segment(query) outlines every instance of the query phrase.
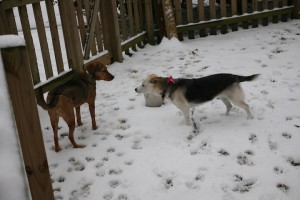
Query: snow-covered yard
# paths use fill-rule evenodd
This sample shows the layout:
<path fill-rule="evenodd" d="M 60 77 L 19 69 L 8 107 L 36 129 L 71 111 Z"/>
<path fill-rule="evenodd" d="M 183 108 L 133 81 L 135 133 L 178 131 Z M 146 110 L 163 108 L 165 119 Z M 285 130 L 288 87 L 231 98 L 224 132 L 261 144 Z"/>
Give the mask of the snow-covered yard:
<path fill-rule="evenodd" d="M 82 110 L 84 125 L 76 128 L 75 134 L 78 142 L 87 146 L 82 149 L 73 149 L 67 137 L 68 129 L 65 123 L 61 120 L 60 143 L 63 149 L 58 153 L 54 152 L 53 134 L 47 113 L 40 109 L 40 113 L 49 165 L 56 199 L 89 199 L 168 200 L 222 199 L 226 200 L 243 199 L 275 200 L 279 199 L 290 200 L 299 198 L 300 174 L 300 59 L 299 55 L 300 45 L 300 20 L 294 20 L 289 22 L 221 35 L 180 42 L 174 39 L 170 41 L 166 39 L 158 46 L 147 46 L 137 52 L 131 57 L 125 57 L 124 63 L 115 63 L 109 66 L 109 71 L 116 76 L 112 82 L 97 82 L 96 120 L 100 128 L 92 132 L 88 107 L 84 106 Z M 242 83 L 248 102 L 255 118 L 247 121 L 244 111 L 236 108 L 229 116 L 223 116 L 226 107 L 218 99 L 192 109 L 193 126 L 186 126 L 181 112 L 170 102 L 158 108 L 145 107 L 144 96 L 137 94 L 134 90 L 148 74 L 154 73 L 164 76 L 195 78 L 222 72 L 248 75 L 260 72 L 260 77 L 255 81 Z"/>
<path fill-rule="evenodd" d="M 124 63 L 115 63 L 109 66 L 109 71 L 116 76 L 112 82 L 97 82 L 96 118 L 99 128 L 93 132 L 88 108 L 85 104 L 82 109 L 83 125 L 76 128 L 75 134 L 77 142 L 87 146 L 82 149 L 73 149 L 68 138 L 68 128 L 64 121 L 60 122 L 60 143 L 63 150 L 57 154 L 54 150 L 53 133 L 47 112 L 39 108 L 44 138 L 56 200 L 94 200 L 99 199 L 110 200 L 196 200 L 200 199 L 211 200 L 249 200 L 297 200 L 300 195 L 300 68 L 300 19 L 287 22 L 221 35 L 180 42 L 174 39 L 170 40 L 164 39 L 159 46 L 147 46 L 143 49 L 139 49 L 132 57 L 125 57 Z M 245 75 L 260 73 L 260 77 L 255 81 L 242 83 L 249 105 L 254 116 L 254 120 L 247 120 L 243 110 L 235 108 L 230 116 L 224 116 L 225 107 L 221 101 L 215 100 L 195 108 L 191 113 L 194 125 L 186 126 L 181 112 L 170 102 L 166 102 L 162 107 L 156 108 L 146 107 L 143 95 L 137 94 L 134 90 L 148 74 L 154 73 L 164 76 L 195 78 L 221 72 Z M 2 169 L 3 174 L 11 169 Z"/>

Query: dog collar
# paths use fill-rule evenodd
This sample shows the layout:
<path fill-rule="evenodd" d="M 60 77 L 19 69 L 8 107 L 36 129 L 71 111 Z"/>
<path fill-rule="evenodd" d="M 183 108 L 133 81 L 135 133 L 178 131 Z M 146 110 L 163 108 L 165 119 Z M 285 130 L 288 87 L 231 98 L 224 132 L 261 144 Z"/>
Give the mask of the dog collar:
<path fill-rule="evenodd" d="M 167 80 L 167 84 L 171 84 L 175 85 L 175 81 L 172 76 L 169 76 Z"/>
<path fill-rule="evenodd" d="M 167 80 L 167 85 L 175 85 L 176 83 L 172 76 L 169 76 Z M 165 90 L 164 89 L 161 95 L 163 100 L 163 102 L 166 96 L 167 91 L 171 89 L 167 87 Z"/>

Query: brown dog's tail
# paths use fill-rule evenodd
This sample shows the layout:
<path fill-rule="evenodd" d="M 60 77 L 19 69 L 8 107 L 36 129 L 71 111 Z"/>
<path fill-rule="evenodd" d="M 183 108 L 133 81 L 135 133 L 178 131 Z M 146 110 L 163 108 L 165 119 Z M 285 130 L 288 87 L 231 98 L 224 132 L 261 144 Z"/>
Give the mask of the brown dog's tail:
<path fill-rule="evenodd" d="M 237 76 L 238 81 L 240 82 L 251 81 L 257 78 L 260 74 L 253 74 L 255 75 L 245 76 Z"/>
<path fill-rule="evenodd" d="M 36 92 L 36 94 L 37 104 L 43 108 L 44 110 L 48 110 L 52 108 L 53 107 L 49 104 L 47 104 L 44 98 L 43 93 L 41 89 L 38 89 Z"/>

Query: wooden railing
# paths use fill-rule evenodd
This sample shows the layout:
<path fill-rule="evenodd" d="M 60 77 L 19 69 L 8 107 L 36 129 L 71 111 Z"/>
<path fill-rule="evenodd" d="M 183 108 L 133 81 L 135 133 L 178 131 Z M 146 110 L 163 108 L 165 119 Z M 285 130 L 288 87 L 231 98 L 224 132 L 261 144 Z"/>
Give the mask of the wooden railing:
<path fill-rule="evenodd" d="M 299 16 L 299 0 L 290 1 L 286 0 L 213 0 L 209 0 L 207 5 L 205 5 L 203 0 L 199 0 L 196 4 L 192 3 L 196 1 L 189 0 L 185 0 L 181 2 L 181 0 L 175 0 L 174 7 L 178 33 L 181 40 L 183 39 L 183 34 L 187 33 L 189 39 L 193 39 L 198 34 L 202 37 L 209 35 L 215 35 L 219 32 L 223 34 L 228 32 L 230 28 L 233 31 L 237 31 L 240 26 L 244 29 L 251 27 L 256 28 L 260 23 L 264 26 L 268 25 L 269 22 L 278 23 L 279 20 L 283 21 L 287 21 L 288 17 Z"/>
<path fill-rule="evenodd" d="M 8 116 L 15 120 L 16 130 L 22 153 L 23 160 L 31 195 L 32 200 L 54 200 L 54 197 L 50 175 L 42 133 L 35 97 L 30 69 L 30 64 L 24 39 L 14 36 L 1 36 L 0 41 L 5 40 L 14 42 L 11 44 L 7 44 L 7 46 L 0 49 L 0 56 L 3 60 L 3 64 L 8 87 L 8 90 L 11 102 L 13 114 L 14 117 Z M 21 192 L 16 188 L 12 188 L 12 192 Z M 0 191 L 8 194 L 11 191 Z M 1 197 L 6 196 L 10 196 L 1 193 Z M 9 153 L 15 153 L 19 152 L 17 150 Z M 27 199 L 25 195 L 22 199 Z M 0 65 L 2 68 L 2 62 Z"/>

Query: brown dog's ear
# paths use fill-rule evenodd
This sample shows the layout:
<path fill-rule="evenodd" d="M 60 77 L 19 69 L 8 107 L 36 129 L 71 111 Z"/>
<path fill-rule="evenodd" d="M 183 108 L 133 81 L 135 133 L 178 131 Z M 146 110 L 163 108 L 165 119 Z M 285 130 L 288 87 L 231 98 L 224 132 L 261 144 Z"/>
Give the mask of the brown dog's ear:
<path fill-rule="evenodd" d="M 94 75 L 96 74 L 97 68 L 98 63 L 93 62 L 91 63 L 86 66 L 86 70 L 89 74 L 93 76 Z"/>

